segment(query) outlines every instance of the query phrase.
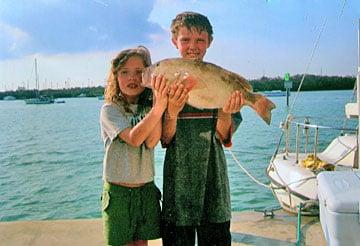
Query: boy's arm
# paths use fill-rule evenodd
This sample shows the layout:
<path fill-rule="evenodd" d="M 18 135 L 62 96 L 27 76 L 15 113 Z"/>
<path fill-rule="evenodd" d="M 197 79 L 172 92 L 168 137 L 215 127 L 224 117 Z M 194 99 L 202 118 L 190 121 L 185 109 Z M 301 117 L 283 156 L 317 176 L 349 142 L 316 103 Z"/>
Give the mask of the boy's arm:
<path fill-rule="evenodd" d="M 167 110 L 164 115 L 164 119 L 163 124 L 161 140 L 163 146 L 165 146 L 169 145 L 176 132 L 177 118 L 179 113 L 183 108 L 188 98 L 188 92 L 189 92 L 187 88 L 185 88 L 183 84 L 174 84 L 170 89 L 169 93 L 168 106 Z"/>
<path fill-rule="evenodd" d="M 242 95 L 239 91 L 235 91 L 231 96 L 226 104 L 225 104 L 223 108 L 218 110 L 218 118 L 216 127 L 217 133 L 218 133 L 220 137 L 222 142 L 226 145 L 227 143 L 231 144 L 231 137 L 233 132 L 233 128 L 232 113 L 234 113 L 239 112 L 244 102 Z"/>

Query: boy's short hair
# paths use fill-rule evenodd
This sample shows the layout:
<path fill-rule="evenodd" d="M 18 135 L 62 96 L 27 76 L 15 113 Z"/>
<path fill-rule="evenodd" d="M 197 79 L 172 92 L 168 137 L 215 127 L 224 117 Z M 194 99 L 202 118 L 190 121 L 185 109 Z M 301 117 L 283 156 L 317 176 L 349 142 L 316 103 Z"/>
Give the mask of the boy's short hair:
<path fill-rule="evenodd" d="M 207 32 L 209 36 L 209 41 L 211 41 L 213 37 L 213 30 L 211 25 L 207 17 L 199 13 L 187 11 L 179 14 L 172 21 L 171 25 L 171 29 L 172 37 L 175 38 L 177 37 L 178 33 L 180 27 L 185 27 L 190 30 L 193 28 L 200 32 L 203 31 Z"/>

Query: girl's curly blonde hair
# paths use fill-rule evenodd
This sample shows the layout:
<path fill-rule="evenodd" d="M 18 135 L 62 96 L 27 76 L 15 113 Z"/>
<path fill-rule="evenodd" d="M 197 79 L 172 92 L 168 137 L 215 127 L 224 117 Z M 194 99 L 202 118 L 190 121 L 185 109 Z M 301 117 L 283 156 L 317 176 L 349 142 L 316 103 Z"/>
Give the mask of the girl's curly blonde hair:
<path fill-rule="evenodd" d="M 117 78 L 117 74 L 121 67 L 128 61 L 130 57 L 136 56 L 140 57 L 143 61 L 145 67 L 150 66 L 151 64 L 151 60 L 150 53 L 146 47 L 142 46 L 138 46 L 138 47 L 121 51 L 116 57 L 112 60 L 106 87 L 104 94 L 105 101 L 109 103 L 112 102 L 121 106 L 125 108 L 126 111 L 129 111 L 129 105 L 125 98 L 121 96 L 121 92 Z M 151 90 L 146 88 L 139 97 L 138 104 L 144 106 L 151 106 L 151 94 Z"/>

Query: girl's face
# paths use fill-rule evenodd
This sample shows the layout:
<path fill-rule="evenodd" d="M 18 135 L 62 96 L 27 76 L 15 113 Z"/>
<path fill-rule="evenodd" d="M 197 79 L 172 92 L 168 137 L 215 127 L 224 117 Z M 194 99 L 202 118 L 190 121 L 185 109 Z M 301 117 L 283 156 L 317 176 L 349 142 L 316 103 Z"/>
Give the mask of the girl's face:
<path fill-rule="evenodd" d="M 121 66 L 117 74 L 117 78 L 119 85 L 120 90 L 123 95 L 129 103 L 136 103 L 139 95 L 143 92 L 145 88 L 141 86 L 142 76 L 142 72 L 145 67 L 143 61 L 140 57 L 136 56 L 131 56 L 123 66 Z"/>
<path fill-rule="evenodd" d="M 178 31 L 177 37 L 172 39 L 173 43 L 179 51 L 181 56 L 186 59 L 197 59 L 202 60 L 206 53 L 207 49 L 210 45 L 209 37 L 208 33 L 203 31 L 199 33 L 196 29 L 192 28 L 191 30 L 185 27 L 180 27 Z"/>

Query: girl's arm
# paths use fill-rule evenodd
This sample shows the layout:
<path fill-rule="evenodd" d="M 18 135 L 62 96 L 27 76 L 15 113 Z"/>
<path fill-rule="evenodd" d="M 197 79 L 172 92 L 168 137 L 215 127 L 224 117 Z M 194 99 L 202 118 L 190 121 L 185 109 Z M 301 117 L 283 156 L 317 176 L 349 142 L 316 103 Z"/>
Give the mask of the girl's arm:
<path fill-rule="evenodd" d="M 159 120 L 157 124 L 153 130 L 147 138 L 146 137 L 145 143 L 146 147 L 150 148 L 154 148 L 157 144 L 160 139 L 162 131 L 162 120 Z M 154 96 L 154 100 L 153 101 L 155 106 L 156 98 L 156 97 L 154 93 L 153 92 Z"/>
<path fill-rule="evenodd" d="M 127 128 L 120 133 L 119 132 L 119 137 L 127 143 L 135 147 L 140 146 L 151 134 L 153 132 L 159 131 L 158 129 L 160 129 L 159 124 L 161 121 L 162 115 L 165 110 L 167 106 L 167 92 L 168 88 L 166 84 L 166 79 L 161 75 L 152 78 L 152 85 L 155 103 L 154 105 L 147 115 L 136 125 L 132 128 Z M 154 138 L 153 141 L 148 140 L 153 143 L 150 144 L 154 144 L 155 140 Z M 158 132 L 159 137 L 160 139 L 160 134 Z M 157 139 L 156 144 L 157 142 L 159 139 Z M 155 128 L 157 127 L 157 131 Z"/>
<path fill-rule="evenodd" d="M 156 146 L 160 139 L 162 131 L 162 123 L 160 119 L 157 124 L 153 130 L 145 141 L 145 144 L 147 148 L 154 148 Z"/>

